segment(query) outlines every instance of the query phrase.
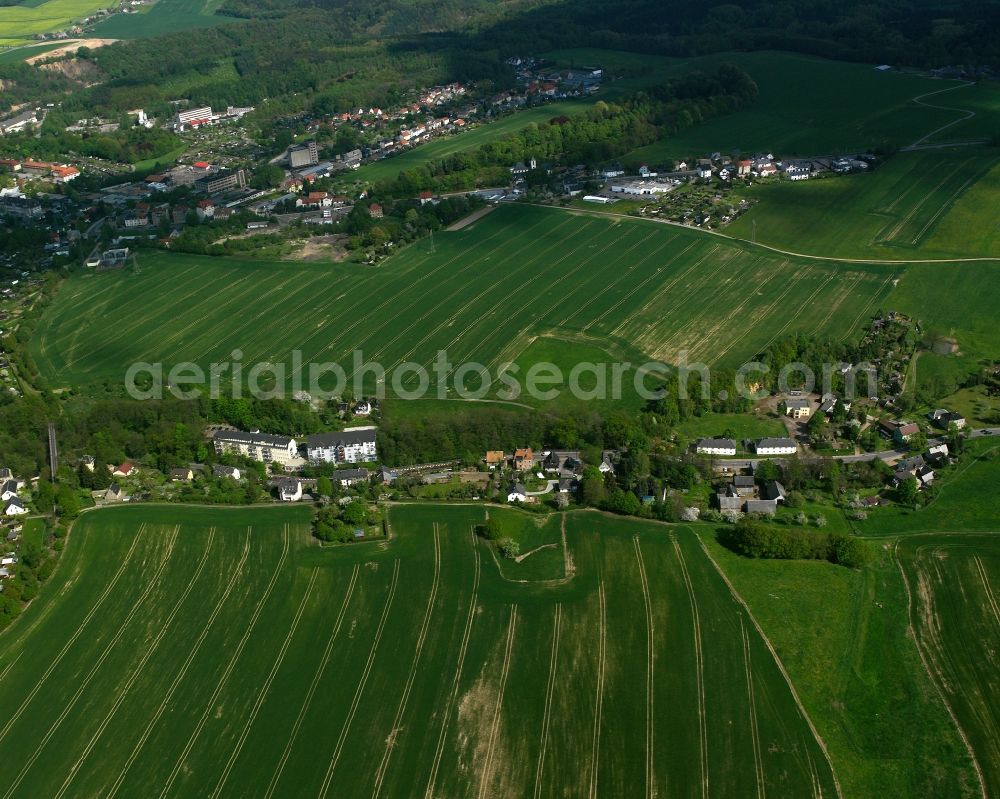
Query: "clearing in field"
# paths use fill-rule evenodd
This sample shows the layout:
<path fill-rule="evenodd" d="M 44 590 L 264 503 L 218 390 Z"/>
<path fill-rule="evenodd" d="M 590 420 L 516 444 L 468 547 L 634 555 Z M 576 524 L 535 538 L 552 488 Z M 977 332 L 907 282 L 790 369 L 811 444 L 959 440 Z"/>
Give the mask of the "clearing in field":
<path fill-rule="evenodd" d="M 300 350 L 303 364 L 341 361 L 349 379 L 356 373 L 350 354 L 357 349 L 390 372 L 407 361 L 430 367 L 441 349 L 454 364 L 478 360 L 494 373 L 504 361 L 513 361 L 540 336 L 554 335 L 615 356 L 636 353 L 676 362 L 685 352 L 690 362 L 738 364 L 782 336 L 802 332 L 842 339 L 854 337 L 889 294 L 898 271 L 893 267 L 839 266 L 784 257 L 685 229 L 633 219 L 505 205 L 464 230 L 437 235 L 433 251 L 425 242 L 409 247 L 373 270 L 353 265 L 292 265 L 158 254 L 142 255 L 142 270 L 71 277 L 45 313 L 30 346 L 41 373 L 54 385 L 85 385 L 124 378 L 125 365 L 142 361 L 172 364 L 188 360 L 203 365 L 230 361 L 234 349 L 242 350 L 243 363 L 285 364 L 287 381 L 304 371 L 292 363 L 292 349 Z"/>
<path fill-rule="evenodd" d="M 2 796 L 365 796 L 381 797 L 732 796 L 836 797 L 841 794 L 824 749 L 763 637 L 689 530 L 583 513 L 567 516 L 565 538 L 577 570 L 570 579 L 518 582 L 501 576 L 493 553 L 472 532 L 484 509 L 413 506 L 391 510 L 392 541 L 322 549 L 309 541 L 306 509 L 123 508 L 89 514 L 77 524 L 59 570 L 38 601 L 0 639 L 0 699 L 7 710 L 0 748 L 8 767 L 0 777 Z M 542 525 L 559 542 L 559 521 Z"/>
<path fill-rule="evenodd" d="M 1000 792 L 1000 688 L 996 680 L 1000 639 L 1000 550 L 995 534 L 986 535 L 938 533 L 904 538 L 898 544 L 897 553 L 908 591 L 910 620 L 925 668 L 946 702 L 972 753 L 985 795 L 993 796 Z"/>
<path fill-rule="evenodd" d="M 726 233 L 791 251 L 832 257 L 890 259 L 925 259 L 991 256 L 1000 258 L 1000 227 L 994 211 L 1000 201 L 997 184 L 1000 157 L 995 150 L 969 147 L 899 153 L 871 173 L 828 177 L 798 183 L 784 182 L 752 187 L 747 194 L 760 202 L 732 224 Z"/>

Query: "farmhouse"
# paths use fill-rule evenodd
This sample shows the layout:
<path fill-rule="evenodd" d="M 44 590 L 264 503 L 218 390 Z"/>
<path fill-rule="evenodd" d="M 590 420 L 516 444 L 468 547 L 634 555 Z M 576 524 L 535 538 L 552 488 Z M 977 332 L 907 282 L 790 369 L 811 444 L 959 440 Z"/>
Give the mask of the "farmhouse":
<path fill-rule="evenodd" d="M 790 438 L 762 438 L 754 444 L 755 453 L 759 455 L 794 455 L 797 451 L 797 446 L 795 441 Z"/>
<path fill-rule="evenodd" d="M 294 439 L 286 436 L 267 434 L 263 434 L 258 431 L 246 432 L 227 430 L 217 430 L 213 436 L 213 443 L 218 454 L 233 454 L 266 463 L 275 463 L 286 467 L 295 464 L 298 459 L 298 446 Z"/>
<path fill-rule="evenodd" d="M 527 502 L 528 498 L 527 492 L 525 486 L 519 483 L 514 483 L 508 488 L 507 500 L 509 503 L 518 502 Z"/>
<path fill-rule="evenodd" d="M 531 448 L 516 449 L 513 458 L 513 465 L 516 470 L 521 471 L 527 471 L 533 469 L 535 462 L 533 452 Z"/>
<path fill-rule="evenodd" d="M 756 491 L 756 483 L 752 475 L 735 475 L 732 481 L 732 485 L 738 496 L 743 497 L 752 496 Z"/>
<path fill-rule="evenodd" d="M 277 484 L 278 497 L 283 502 L 295 502 L 301 500 L 303 495 L 301 481 L 291 478 L 280 480 Z"/>
<path fill-rule="evenodd" d="M 963 429 L 967 424 L 966 420 L 961 414 L 943 409 L 938 409 L 928 414 L 928 418 L 937 426 L 941 428 L 947 429 L 953 424 L 959 429 Z"/>
<path fill-rule="evenodd" d="M 21 500 L 21 499 L 15 496 L 6 503 L 4 510 L 4 514 L 7 516 L 16 516 L 26 514 L 28 511 Z"/>
<path fill-rule="evenodd" d="M 721 438 L 710 439 L 706 438 L 698 441 L 696 445 L 696 453 L 701 454 L 724 456 L 736 456 L 736 444 L 733 439 Z"/>
<path fill-rule="evenodd" d="M 502 465 L 507 461 L 505 451 L 487 451 L 485 456 L 484 461 L 489 470 L 494 470 Z"/>
<path fill-rule="evenodd" d="M 370 477 L 370 473 L 364 469 L 347 469 L 343 470 L 339 470 L 333 475 L 332 479 L 339 483 L 341 487 L 347 488 L 357 484 L 367 482 Z"/>
<path fill-rule="evenodd" d="M 230 466 L 220 465 L 213 466 L 213 476 L 219 478 L 227 478 L 237 480 L 241 480 L 241 472 L 239 468 Z"/>
<path fill-rule="evenodd" d="M 777 501 L 765 499 L 751 499 L 746 501 L 745 508 L 745 512 L 749 514 L 768 515 L 774 515 L 777 511 Z"/>
<path fill-rule="evenodd" d="M 789 398 L 784 401 L 785 413 L 795 419 L 808 419 L 811 414 L 811 405 L 808 400 L 800 398 Z"/>
<path fill-rule="evenodd" d="M 348 428 L 341 432 L 314 434 L 306 438 L 308 460 L 313 463 L 359 463 L 377 460 L 376 435 L 376 428 L 372 426 Z"/>

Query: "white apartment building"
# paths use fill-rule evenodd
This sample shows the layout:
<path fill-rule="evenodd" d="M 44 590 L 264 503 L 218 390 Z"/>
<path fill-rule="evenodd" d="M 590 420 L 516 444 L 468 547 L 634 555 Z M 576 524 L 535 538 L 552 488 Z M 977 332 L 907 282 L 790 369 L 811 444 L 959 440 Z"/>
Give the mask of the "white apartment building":
<path fill-rule="evenodd" d="M 217 454 L 233 454 L 266 463 L 276 463 L 282 466 L 294 465 L 298 460 L 298 446 L 294 438 L 278 435 L 226 430 L 218 430 L 212 437 Z"/>
<path fill-rule="evenodd" d="M 376 437 L 376 428 L 371 426 L 349 428 L 339 432 L 315 434 L 307 437 L 306 442 L 309 461 L 315 463 L 333 463 L 337 464 L 371 462 L 377 460 Z"/>

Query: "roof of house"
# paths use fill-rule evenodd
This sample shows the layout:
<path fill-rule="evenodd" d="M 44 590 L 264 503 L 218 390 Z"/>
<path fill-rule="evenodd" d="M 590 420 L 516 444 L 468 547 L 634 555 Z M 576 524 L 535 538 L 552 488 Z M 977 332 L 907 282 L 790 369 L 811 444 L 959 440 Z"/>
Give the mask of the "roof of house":
<path fill-rule="evenodd" d="M 784 401 L 786 408 L 793 409 L 805 409 L 810 407 L 810 404 L 808 400 L 800 398 L 789 398 Z"/>
<path fill-rule="evenodd" d="M 764 489 L 764 498 L 768 500 L 783 500 L 785 497 L 785 490 L 783 485 L 777 481 L 773 480 L 766 483 Z"/>
<path fill-rule="evenodd" d="M 756 444 L 756 449 L 775 448 L 790 448 L 795 449 L 797 446 L 795 441 L 790 438 L 761 438 Z"/>
<path fill-rule="evenodd" d="M 360 480 L 367 479 L 371 473 L 364 469 L 343 469 L 335 472 L 334 477 L 338 480 Z"/>
<path fill-rule="evenodd" d="M 520 448 L 515 450 L 514 457 L 516 459 L 533 459 L 533 452 L 531 448 Z"/>
<path fill-rule="evenodd" d="M 373 443 L 376 439 L 376 428 L 362 428 L 359 429 L 309 435 L 306 439 L 306 443 L 309 448 L 314 448 L 344 446 L 366 443 Z"/>
<path fill-rule="evenodd" d="M 698 441 L 697 446 L 700 448 L 727 449 L 735 449 L 736 445 L 735 441 L 733 439 L 723 438 L 706 438 Z"/>
<path fill-rule="evenodd" d="M 916 423 L 911 422 L 899 425 L 896 429 L 897 433 L 902 436 L 906 436 L 913 435 L 919 432 L 920 428 Z"/>
<path fill-rule="evenodd" d="M 292 437 L 272 434 L 247 432 L 231 430 L 217 430 L 213 435 L 214 440 L 219 441 L 252 445 L 264 445 L 276 447 L 288 447 L 293 441 Z"/>
<path fill-rule="evenodd" d="M 733 479 L 733 485 L 737 487 L 751 488 L 755 486 L 755 480 L 753 476 L 747 475 L 736 475 Z"/>
<path fill-rule="evenodd" d="M 170 474 L 171 478 L 176 479 L 188 479 L 192 472 L 189 468 L 175 468 L 170 470 Z"/>
<path fill-rule="evenodd" d="M 510 486 L 508 493 L 511 494 L 517 493 L 516 494 L 526 495 L 527 493 L 526 488 L 523 484 L 519 483 L 515 483 Z"/>
<path fill-rule="evenodd" d="M 218 476 L 232 476 L 240 470 L 236 467 L 221 465 L 215 465 L 213 468 L 213 475 Z"/>
<path fill-rule="evenodd" d="M 746 500 L 746 513 L 753 513 L 774 514 L 777 509 L 777 503 L 775 499 Z"/>

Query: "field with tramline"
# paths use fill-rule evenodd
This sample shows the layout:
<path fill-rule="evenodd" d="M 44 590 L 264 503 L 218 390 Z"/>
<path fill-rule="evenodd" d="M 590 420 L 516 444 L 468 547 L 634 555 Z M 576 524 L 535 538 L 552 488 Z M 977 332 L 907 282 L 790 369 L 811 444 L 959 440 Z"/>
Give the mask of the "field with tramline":
<path fill-rule="evenodd" d="M 140 252 L 140 270 L 72 276 L 41 319 L 29 348 L 42 374 L 54 385 L 89 385 L 101 380 L 121 381 L 128 364 L 141 361 L 210 363 L 228 361 L 238 347 L 244 363 L 283 363 L 292 379 L 292 350 L 301 350 L 303 362 L 343 361 L 349 379 L 353 373 L 350 354 L 356 348 L 389 370 L 408 361 L 429 366 L 442 348 L 454 364 L 472 359 L 493 368 L 514 359 L 539 336 L 552 334 L 611 354 L 639 352 L 673 361 L 686 349 L 690 361 L 738 364 L 781 336 L 803 331 L 845 339 L 855 336 L 889 293 L 898 271 L 892 267 L 840 266 L 783 257 L 681 228 L 626 218 L 508 205 L 465 228 L 407 248 L 374 269 L 347 264 L 277 264 Z"/>
<path fill-rule="evenodd" d="M 985 795 L 993 796 L 1000 792 L 1000 687 L 997 683 L 997 654 L 1000 645 L 1000 551 L 995 534 L 980 535 L 938 533 L 904 538 L 898 543 L 897 552 L 908 590 L 910 619 L 925 666 L 954 715 L 954 719 L 975 756 Z"/>
<path fill-rule="evenodd" d="M 766 642 L 689 530 L 581 513 L 543 524 L 538 531 L 562 552 L 554 578 L 535 582 L 502 574 L 489 547 L 472 533 L 483 508 L 393 508 L 390 541 L 321 549 L 308 540 L 308 513 L 298 509 L 222 510 L 125 508 L 89 514 L 78 523 L 58 571 L 37 602 L 0 639 L 0 700 L 7 711 L 0 747 L 7 768 L 0 775 L 2 796 L 388 796 L 837 796 L 840 792 L 823 749 Z"/>
<path fill-rule="evenodd" d="M 993 211 L 997 201 L 996 183 L 978 183 L 998 162 L 996 152 L 971 148 L 899 153 L 871 173 L 816 179 L 803 183 L 782 182 L 752 187 L 748 194 L 760 202 L 728 228 L 730 234 L 792 251 L 835 257 L 893 259 L 1000 256 L 1000 233 Z"/>

